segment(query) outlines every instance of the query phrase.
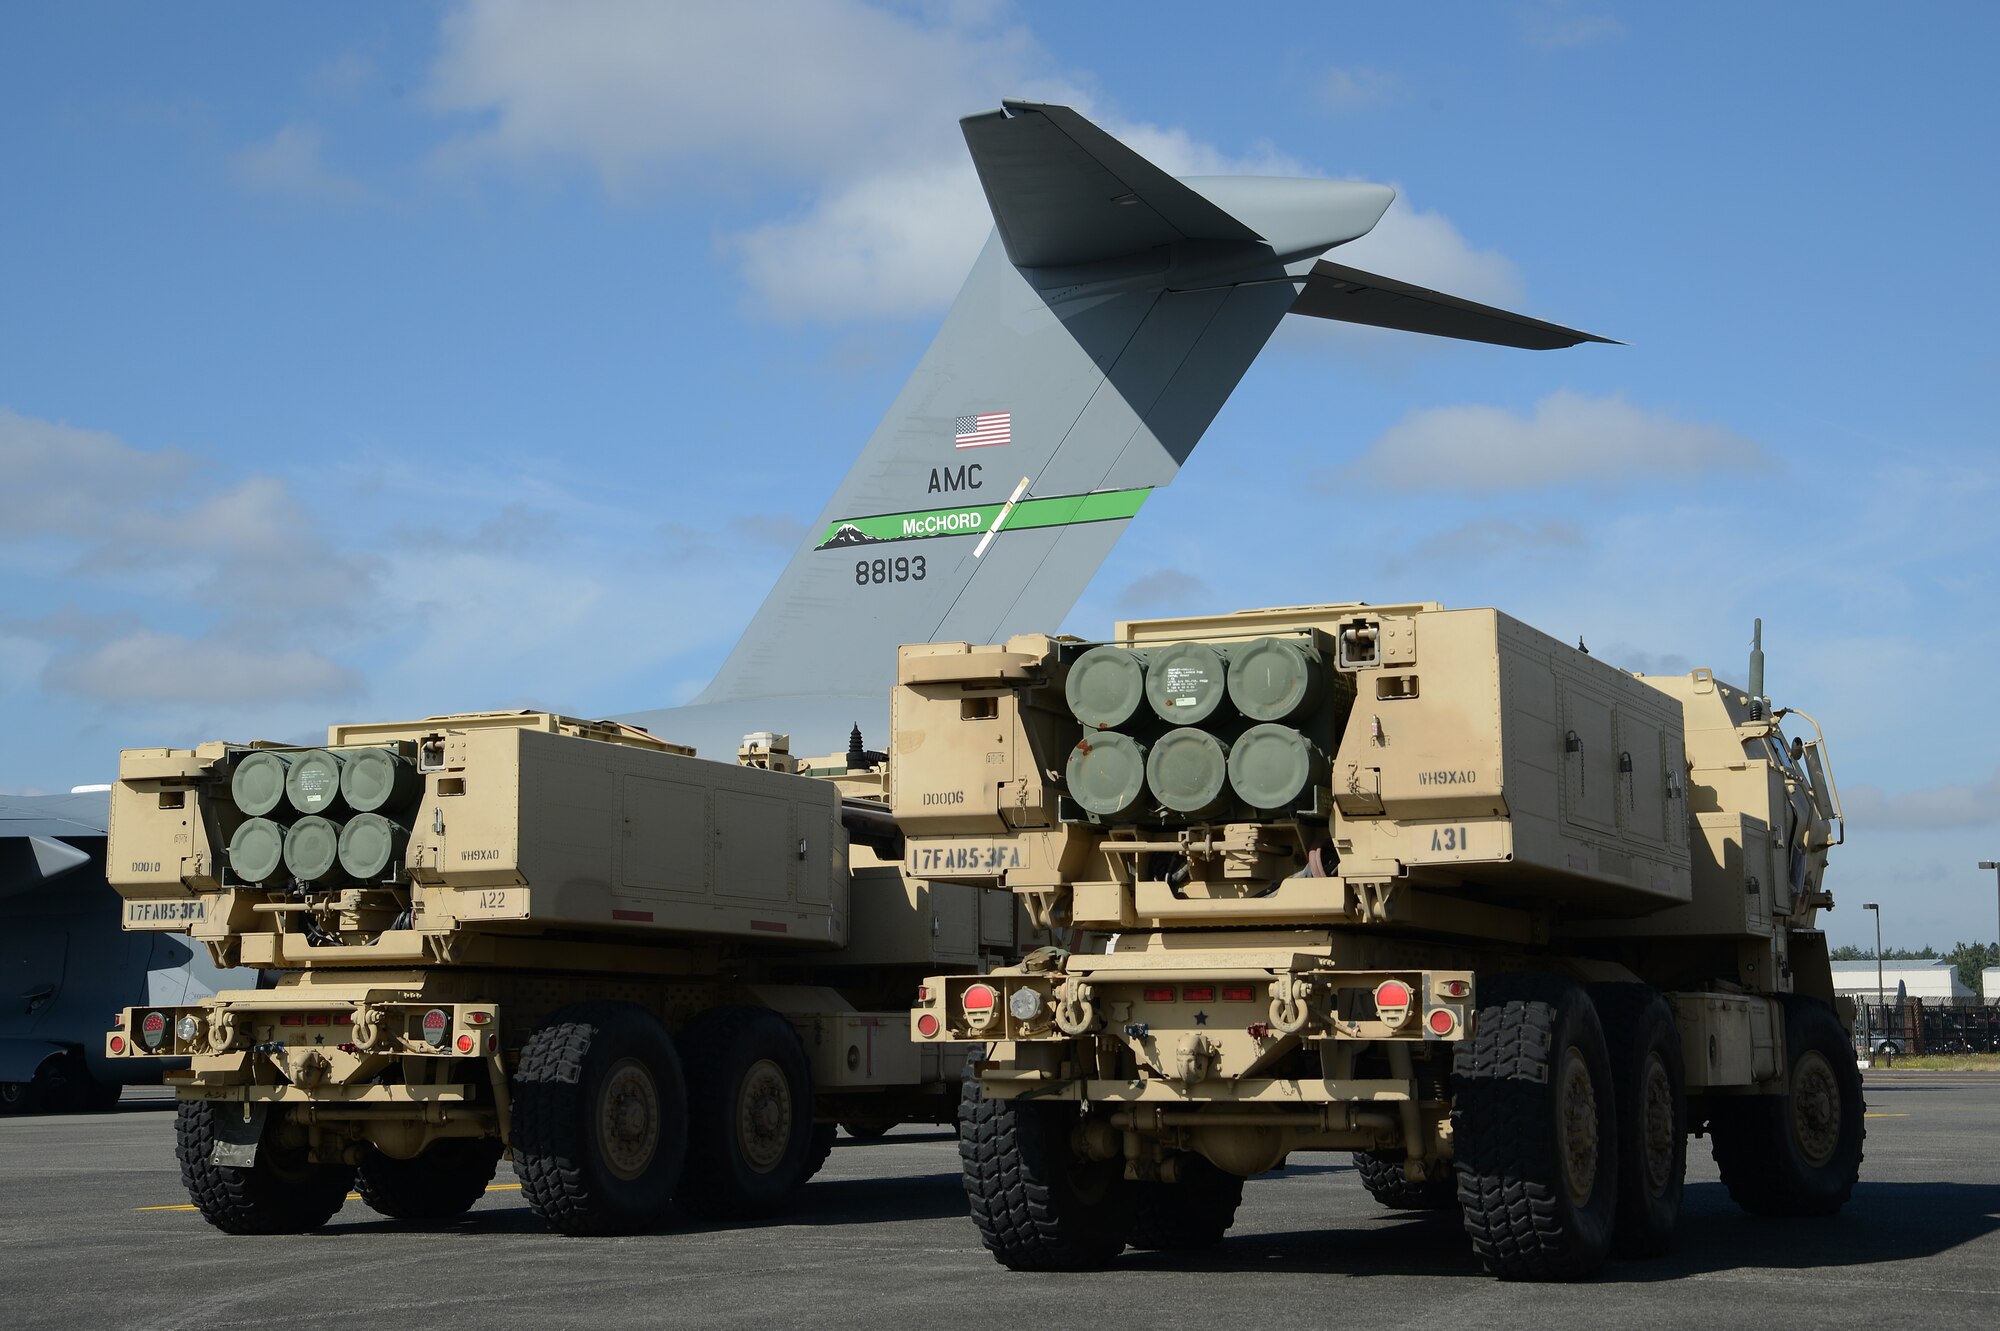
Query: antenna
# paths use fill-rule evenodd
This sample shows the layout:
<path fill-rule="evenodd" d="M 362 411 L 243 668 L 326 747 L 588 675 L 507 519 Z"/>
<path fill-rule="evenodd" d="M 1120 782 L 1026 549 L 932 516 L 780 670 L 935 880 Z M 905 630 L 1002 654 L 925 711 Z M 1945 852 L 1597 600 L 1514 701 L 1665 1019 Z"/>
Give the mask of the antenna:
<path fill-rule="evenodd" d="M 1764 714 L 1765 660 L 1761 642 L 1762 618 L 1756 618 L 1753 622 L 1753 642 L 1750 656 L 1748 690 L 1752 719 L 1762 719 Z"/>

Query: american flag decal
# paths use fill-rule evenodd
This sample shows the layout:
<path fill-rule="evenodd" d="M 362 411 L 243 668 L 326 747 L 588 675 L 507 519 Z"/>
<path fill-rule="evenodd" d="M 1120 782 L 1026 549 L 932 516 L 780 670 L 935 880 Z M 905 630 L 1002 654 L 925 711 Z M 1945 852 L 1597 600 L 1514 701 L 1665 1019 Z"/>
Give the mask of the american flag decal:
<path fill-rule="evenodd" d="M 1011 444 L 1011 411 L 999 411 L 956 417 L 954 421 L 955 448 L 964 449 Z"/>

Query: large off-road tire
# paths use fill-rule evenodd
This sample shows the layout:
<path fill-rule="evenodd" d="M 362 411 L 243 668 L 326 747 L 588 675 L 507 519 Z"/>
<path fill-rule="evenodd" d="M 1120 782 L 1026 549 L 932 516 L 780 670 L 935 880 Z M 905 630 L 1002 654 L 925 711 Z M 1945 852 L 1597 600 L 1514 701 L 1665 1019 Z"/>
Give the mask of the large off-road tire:
<path fill-rule="evenodd" d="M 591 1001 L 558 1010 L 524 1044 L 514 1078 L 512 1122 L 515 1171 L 528 1204 L 551 1228 L 572 1235 L 632 1233 L 659 1223 L 680 1181 L 687 1142 L 687 1093 L 678 1056 L 666 1030 L 647 1011 L 626 1002 Z"/>
<path fill-rule="evenodd" d="M 1595 1272 L 1609 1250 L 1616 1216 L 1618 1178 L 1615 1095 L 1603 1034 L 1593 1004 L 1581 987 L 1565 977 L 1541 974 L 1503 975 L 1482 983 L 1475 1029 L 1454 1053 L 1452 1114 L 1459 1198 L 1465 1229 L 1486 1268 L 1503 1279 L 1574 1280 Z"/>
<path fill-rule="evenodd" d="M 1862 1087 L 1851 1044 L 1832 1010 L 1824 1004 L 1798 995 L 1783 996 L 1788 1093 L 1780 1096 L 1715 1097 L 1709 1117 L 1713 1155 L 1730 1196 L 1746 1211 L 1763 1217 L 1831 1216 L 1847 1202 L 1859 1175 L 1865 1131 Z"/>
<path fill-rule="evenodd" d="M 503 1149 L 498 1139 L 449 1138 L 437 1142 L 413 1159 L 396 1159 L 374 1151 L 358 1166 L 355 1188 L 369 1208 L 387 1217 L 415 1220 L 445 1220 L 465 1213 L 481 1198 L 494 1175 Z"/>
<path fill-rule="evenodd" d="M 1215 1247 L 1233 1225 L 1245 1181 L 1241 1176 L 1224 1172 L 1202 1156 L 1190 1154 L 1178 1158 L 1179 1179 L 1174 1183 L 1150 1182 L 1132 1184 L 1136 1197 L 1136 1214 L 1127 1240 L 1134 1249 L 1189 1251 Z"/>
<path fill-rule="evenodd" d="M 264 1235 L 305 1233 L 323 1226 L 343 1206 L 355 1176 L 352 1167 L 309 1163 L 303 1146 L 281 1146 L 275 1116 L 267 1122 L 254 1166 L 245 1168 L 213 1165 L 210 1158 L 217 1138 L 217 1119 L 221 1113 L 240 1112 L 240 1106 L 219 1106 L 210 1102 L 182 1101 L 176 1121 L 176 1150 L 182 1181 L 193 1203 L 209 1223 L 230 1234 Z"/>
<path fill-rule="evenodd" d="M 1017 1271 L 1069 1271 L 1095 1269 L 1109 1264 L 1124 1248 L 1134 1220 L 1137 1192 L 1123 1177 L 1122 1160 L 1081 1160 L 1071 1146 L 1071 1133 L 1080 1113 L 1077 1105 L 1065 1102 L 986 1099 L 975 1077 L 965 1079 L 958 1121 L 964 1184 L 982 1243 L 1001 1264 Z"/>
<path fill-rule="evenodd" d="M 1458 1204 L 1456 1173 L 1446 1168 L 1420 1184 L 1406 1179 L 1403 1153 L 1391 1151 L 1357 1151 L 1352 1154 L 1353 1165 L 1365 1188 L 1378 1203 L 1391 1209 L 1429 1211 L 1450 1209 Z"/>
<path fill-rule="evenodd" d="M 823 1169 L 829 1158 L 837 1136 L 836 1125 L 828 1123 L 815 1123 L 809 1144 L 803 1176 L 804 1181 L 810 1181 Z"/>
<path fill-rule="evenodd" d="M 678 1200 L 693 1215 L 732 1219 L 767 1215 L 779 1209 L 807 1179 L 814 1137 L 812 1080 L 804 1048 L 789 1023 L 777 1012 L 747 1005 L 710 1009 L 689 1022 L 677 1041 L 689 1086 L 689 1153 Z"/>
<path fill-rule="evenodd" d="M 1593 985 L 1590 990 L 1606 1039 L 1618 1116 L 1617 1138 L 1619 1189 L 1613 1252 L 1625 1257 L 1657 1257 L 1670 1249 L 1682 1204 L 1687 1140 L 1685 1076 L 1681 1043 L 1671 1006 L 1659 992 L 1639 982 Z"/>

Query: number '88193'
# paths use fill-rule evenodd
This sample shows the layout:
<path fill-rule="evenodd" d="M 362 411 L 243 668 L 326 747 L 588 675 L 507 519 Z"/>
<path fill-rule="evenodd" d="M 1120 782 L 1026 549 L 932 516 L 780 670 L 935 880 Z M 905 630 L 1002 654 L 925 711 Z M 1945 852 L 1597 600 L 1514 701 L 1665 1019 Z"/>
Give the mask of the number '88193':
<path fill-rule="evenodd" d="M 925 556 L 881 558 L 856 561 L 855 583 L 862 586 L 925 580 L 927 570 Z"/>

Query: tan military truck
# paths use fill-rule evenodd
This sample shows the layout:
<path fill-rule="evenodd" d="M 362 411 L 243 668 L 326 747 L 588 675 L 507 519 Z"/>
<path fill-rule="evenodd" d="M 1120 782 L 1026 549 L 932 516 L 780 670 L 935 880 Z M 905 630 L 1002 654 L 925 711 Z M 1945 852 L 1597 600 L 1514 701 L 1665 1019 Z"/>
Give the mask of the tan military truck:
<path fill-rule="evenodd" d="M 1092 1268 L 1131 1246 L 1174 1249 L 1215 1243 L 1231 1225 L 1244 1181 L 1302 1150 L 1351 1150 L 1362 1181 L 1387 1206 L 1459 1209 L 1477 1255 L 1501 1277 L 1560 1280 L 1588 1274 L 1608 1255 L 1663 1251 L 1680 1210 L 1687 1134 L 1706 1132 L 1731 1195 L 1757 1215 L 1824 1215 L 1841 1207 L 1856 1180 L 1863 1138 L 1861 1087 L 1816 915 L 1833 904 L 1821 877 L 1842 820 L 1820 738 L 1788 738 L 1762 694 L 1761 649 L 1744 688 L 1709 672 L 1646 678 L 1614 668 L 1494 610 L 1355 603 L 1123 623 L 1108 644 L 1025 636 L 994 648 L 948 643 L 903 648 L 894 700 L 894 810 L 913 874 L 935 884 L 1006 885 L 1062 943 L 993 973 L 929 977 L 909 1018 L 916 1041 L 988 1041 L 967 1083 L 960 1127 L 965 1178 L 980 1236 L 999 1262 L 1016 1269 Z"/>
<path fill-rule="evenodd" d="M 837 1124 L 870 1136 L 902 1121 L 950 1122 L 965 1051 L 907 1037 L 907 1004 L 926 971 L 1017 959 L 1015 899 L 972 885 L 904 878 L 879 755 L 854 750 L 802 773 L 782 736 L 751 735 L 732 766 L 615 723 L 522 713 L 454 715 L 401 724 L 332 726 L 324 749 L 225 744 L 125 751 L 111 803 L 110 878 L 124 900 L 126 928 L 184 930 L 226 966 L 256 967 L 276 979 L 273 987 L 221 993 L 195 1006 L 127 1008 L 105 1041 L 112 1057 L 181 1057 L 177 1150 L 186 1187 L 208 1220 L 233 1233 L 300 1232 L 324 1224 L 353 1189 L 390 1217 L 443 1218 L 470 1208 L 509 1149 L 527 1201 L 553 1228 L 572 1233 L 620 1232 L 654 1224 L 671 1201 L 694 1214 L 745 1216 L 774 1210 L 824 1162 Z"/>

